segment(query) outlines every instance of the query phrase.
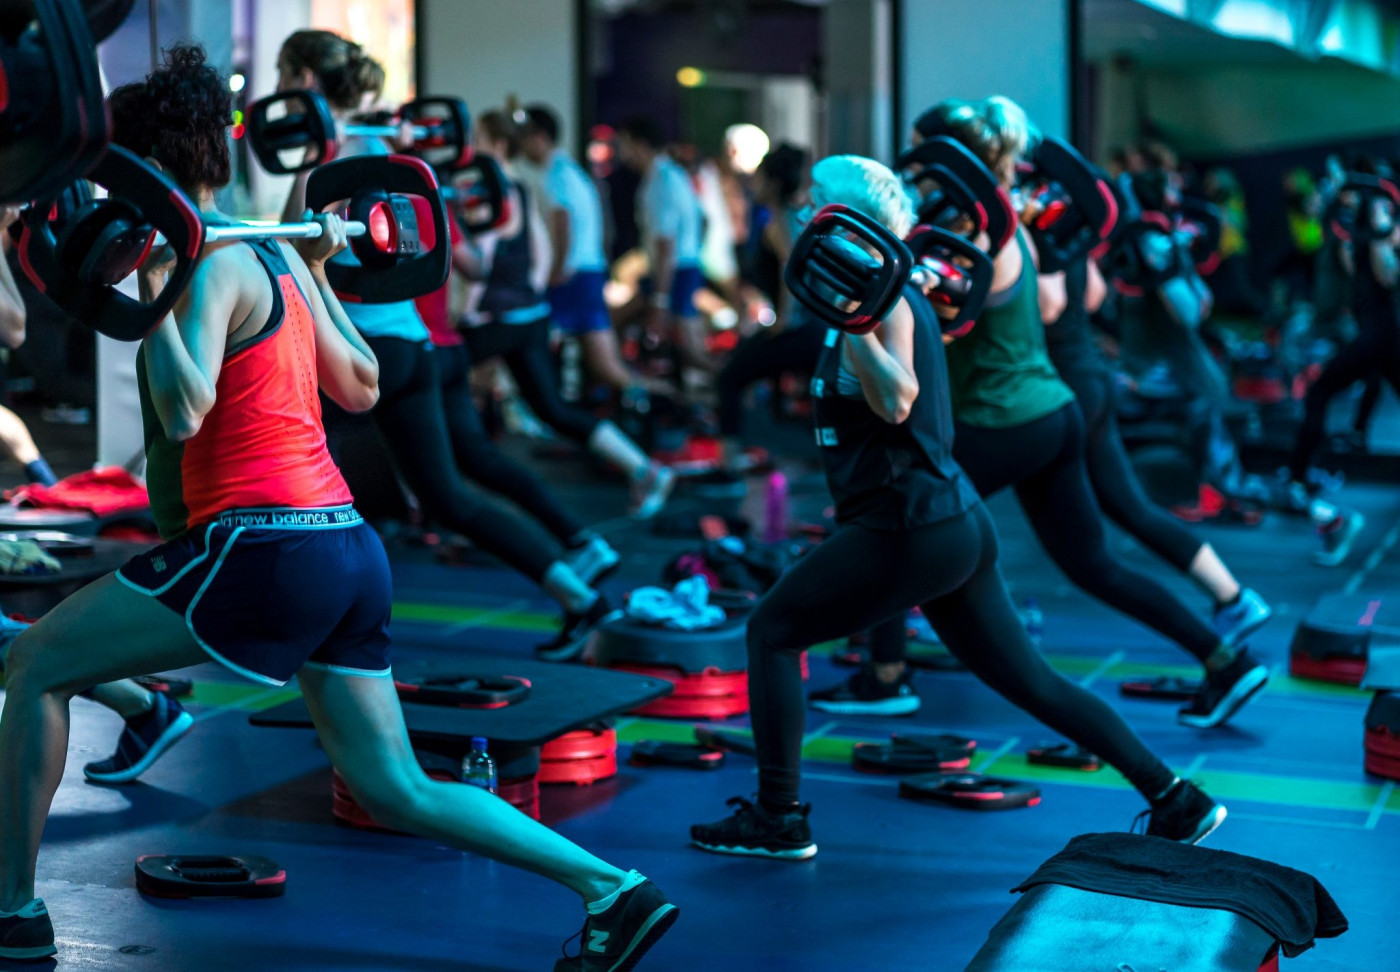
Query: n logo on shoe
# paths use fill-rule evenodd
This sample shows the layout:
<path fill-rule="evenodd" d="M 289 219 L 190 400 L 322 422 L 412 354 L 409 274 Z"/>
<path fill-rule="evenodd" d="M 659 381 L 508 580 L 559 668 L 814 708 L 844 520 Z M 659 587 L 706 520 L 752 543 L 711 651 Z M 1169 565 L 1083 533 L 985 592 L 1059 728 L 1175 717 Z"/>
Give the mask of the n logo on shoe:
<path fill-rule="evenodd" d="M 606 943 L 610 937 L 610 933 L 605 931 L 591 931 L 590 934 L 591 939 L 588 947 L 590 951 L 601 952 L 606 951 Z"/>

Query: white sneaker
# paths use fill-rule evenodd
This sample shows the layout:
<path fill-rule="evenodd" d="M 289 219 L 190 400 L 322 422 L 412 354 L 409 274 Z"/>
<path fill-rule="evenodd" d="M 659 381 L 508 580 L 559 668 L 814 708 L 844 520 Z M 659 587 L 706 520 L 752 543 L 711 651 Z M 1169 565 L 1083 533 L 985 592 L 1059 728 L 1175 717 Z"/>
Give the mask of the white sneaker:
<path fill-rule="evenodd" d="M 650 519 L 659 513 L 664 506 L 675 484 L 675 473 L 668 467 L 654 464 L 646 477 L 636 483 L 633 488 L 633 502 L 631 514 L 635 519 Z"/>
<path fill-rule="evenodd" d="M 620 564 L 620 555 L 602 536 L 592 535 L 583 546 L 569 552 L 565 562 L 586 585 L 593 586 L 600 580 L 615 572 Z"/>

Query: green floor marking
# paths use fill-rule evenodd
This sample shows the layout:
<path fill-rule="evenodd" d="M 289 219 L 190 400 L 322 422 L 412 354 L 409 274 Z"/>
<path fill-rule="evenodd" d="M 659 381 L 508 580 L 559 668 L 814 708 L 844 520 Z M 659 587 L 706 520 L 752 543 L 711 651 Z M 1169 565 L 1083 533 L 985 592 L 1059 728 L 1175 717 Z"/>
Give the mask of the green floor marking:
<path fill-rule="evenodd" d="M 517 611 L 502 611 L 490 608 L 479 608 L 425 603 L 397 602 L 393 604 L 393 618 L 397 620 L 455 625 L 468 625 L 477 624 L 485 628 L 492 628 L 546 632 L 556 630 L 559 624 L 558 616 L 539 612 Z"/>
<path fill-rule="evenodd" d="M 1213 797 L 1226 801 L 1237 799 L 1261 803 L 1370 814 L 1383 786 L 1364 782 L 1336 781 L 1206 769 L 1197 775 Z M 1117 771 L 1107 766 L 1095 772 L 1030 764 L 1022 753 L 1005 754 L 990 765 L 986 763 L 987 752 L 974 757 L 971 771 L 1035 782 L 1126 790 L 1132 787 Z M 644 738 L 670 742 L 695 742 L 692 722 L 639 719 L 618 730 L 619 742 L 630 743 Z M 805 743 L 802 757 L 813 762 L 849 764 L 854 744 L 865 740 L 849 737 L 823 736 Z M 1400 815 L 1400 788 L 1391 793 L 1383 812 Z M 737 727 L 725 731 L 751 739 L 750 730 Z"/>
<path fill-rule="evenodd" d="M 193 692 L 188 701 L 204 706 L 228 709 L 245 709 L 249 711 L 260 711 L 277 706 L 300 696 L 300 692 L 295 688 L 277 689 L 272 687 L 240 683 L 195 681 L 193 685 Z"/>

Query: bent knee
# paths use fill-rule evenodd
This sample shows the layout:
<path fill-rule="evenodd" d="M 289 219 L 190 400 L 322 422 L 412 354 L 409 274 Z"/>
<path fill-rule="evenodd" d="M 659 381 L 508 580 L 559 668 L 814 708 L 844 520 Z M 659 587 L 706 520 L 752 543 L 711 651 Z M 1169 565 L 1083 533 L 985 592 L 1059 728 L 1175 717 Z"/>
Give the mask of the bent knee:
<path fill-rule="evenodd" d="M 428 791 L 431 782 L 417 765 L 403 769 L 362 775 L 340 771 L 355 799 L 379 825 L 396 830 L 413 831 L 416 822 L 422 819 Z"/>
<path fill-rule="evenodd" d="M 3 663 L 3 684 L 8 692 L 35 694 L 59 694 L 64 692 L 64 673 L 59 666 L 46 664 L 53 652 L 46 651 L 46 638 L 31 628 L 19 634 L 0 658 Z M 69 688 L 65 693 L 70 697 L 78 692 L 78 688 Z"/>
<path fill-rule="evenodd" d="M 762 601 L 747 621 L 746 630 L 746 640 L 750 656 L 767 652 L 798 651 L 807 646 L 797 644 L 793 626 L 786 621 L 779 611 L 766 610 Z"/>

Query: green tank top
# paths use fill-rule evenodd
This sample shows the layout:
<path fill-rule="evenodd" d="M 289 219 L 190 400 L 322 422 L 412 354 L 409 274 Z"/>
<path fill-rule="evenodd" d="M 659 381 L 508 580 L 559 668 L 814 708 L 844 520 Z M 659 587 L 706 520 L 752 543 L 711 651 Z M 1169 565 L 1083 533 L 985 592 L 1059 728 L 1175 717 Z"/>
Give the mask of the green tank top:
<path fill-rule="evenodd" d="M 952 342 L 947 349 L 950 390 L 956 420 L 971 426 L 990 428 L 1015 427 L 1053 413 L 1075 399 L 1072 391 L 1060 378 L 1048 357 L 1039 306 L 1034 265 L 1021 229 L 1016 236 L 1024 267 L 1019 289 L 1010 302 L 996 308 L 984 309 L 969 334 Z"/>

